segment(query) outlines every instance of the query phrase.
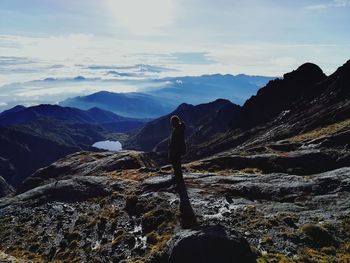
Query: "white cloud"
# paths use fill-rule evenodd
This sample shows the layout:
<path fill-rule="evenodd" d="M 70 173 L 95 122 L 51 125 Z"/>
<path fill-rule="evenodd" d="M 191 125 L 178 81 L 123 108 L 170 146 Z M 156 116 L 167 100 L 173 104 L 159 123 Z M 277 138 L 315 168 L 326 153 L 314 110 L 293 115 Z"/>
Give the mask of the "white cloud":
<path fill-rule="evenodd" d="M 320 11 L 325 10 L 329 8 L 339 7 L 343 7 L 350 6 L 350 0 L 333 0 L 327 3 L 321 4 L 308 5 L 304 7 L 306 8 L 304 9 L 308 10 L 312 11 L 312 10 L 316 11 Z"/>
<path fill-rule="evenodd" d="M 115 20 L 116 26 L 121 26 L 127 29 L 130 33 L 139 35 L 156 34 L 161 30 L 172 24 L 176 16 L 175 5 L 174 0 L 141 0 L 143 1 L 135 0 L 106 0 L 107 9 Z"/>
<path fill-rule="evenodd" d="M 350 4 L 350 0 L 335 0 L 333 1 L 335 6 L 343 7 L 344 6 L 349 6 Z"/>
<path fill-rule="evenodd" d="M 304 8 L 307 10 L 312 10 L 319 11 L 327 9 L 330 6 L 327 4 L 318 4 L 316 5 L 309 5 Z"/>

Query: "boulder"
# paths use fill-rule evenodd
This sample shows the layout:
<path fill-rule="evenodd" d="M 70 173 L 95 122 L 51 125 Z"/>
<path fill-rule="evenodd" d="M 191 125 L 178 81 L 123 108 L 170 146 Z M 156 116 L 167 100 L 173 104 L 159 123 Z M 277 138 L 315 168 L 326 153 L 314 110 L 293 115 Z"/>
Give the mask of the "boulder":
<path fill-rule="evenodd" d="M 156 163 L 144 152 L 130 151 L 121 151 L 117 152 L 102 152 L 98 153 L 94 152 L 79 152 L 68 156 L 44 168 L 40 169 L 26 179 L 18 189 L 17 192 L 22 193 L 34 188 L 60 180 L 64 180 L 80 176 L 95 176 L 116 171 L 145 168 L 152 168 L 156 167 Z"/>
<path fill-rule="evenodd" d="M 182 262 L 180 263 L 191 262 L 191 263 L 198 262 L 205 263 L 218 262 L 222 263 L 243 262 L 255 262 L 255 257 L 251 250 L 247 241 L 237 233 L 232 233 L 228 234 L 224 227 L 217 225 L 211 226 L 202 227 L 190 230 L 183 230 L 177 233 L 169 242 L 168 248 L 169 262 L 173 263 Z"/>
<path fill-rule="evenodd" d="M 124 187 L 122 183 L 114 181 L 108 177 L 90 176 L 77 176 L 71 179 L 62 180 L 46 184 L 27 191 L 11 198 L 5 198 L 4 200 L 0 200 L 0 208 L 5 207 L 11 204 L 16 204 L 26 202 L 33 204 L 40 204 L 52 201 L 75 202 L 83 201 L 91 198 L 105 196 L 110 194 L 114 191 L 121 191 Z"/>

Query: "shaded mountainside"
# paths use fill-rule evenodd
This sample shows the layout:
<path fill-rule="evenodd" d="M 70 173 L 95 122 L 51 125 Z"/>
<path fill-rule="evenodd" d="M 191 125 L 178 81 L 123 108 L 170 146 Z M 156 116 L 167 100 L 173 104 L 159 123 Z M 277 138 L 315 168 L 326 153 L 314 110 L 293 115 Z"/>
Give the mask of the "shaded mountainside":
<path fill-rule="evenodd" d="M 243 128 L 252 127 L 270 120 L 282 112 L 289 109 L 290 105 L 300 98 L 310 89 L 317 83 L 326 79 L 326 75 L 322 71 L 317 65 L 310 63 L 305 63 L 296 70 L 284 75 L 282 79 L 276 79 L 271 81 L 263 88 L 258 91 L 256 95 L 247 100 L 243 106 L 240 116 L 236 119 L 232 119 L 233 127 Z"/>
<path fill-rule="evenodd" d="M 8 196 L 12 194 L 13 192 L 14 194 L 14 190 L 12 186 L 8 184 L 2 176 L 0 176 L 0 197 Z"/>
<path fill-rule="evenodd" d="M 38 105 L 26 108 L 22 106 L 17 106 L 0 114 L 0 125 L 12 125 L 33 122 L 42 119 L 56 120 L 62 122 L 101 125 L 108 127 L 116 126 L 112 130 L 127 131 L 141 127 L 147 120 L 135 119 L 119 116 L 111 112 L 94 107 L 87 110 L 86 111 L 74 108 L 67 107 L 63 107 L 56 105 Z"/>
<path fill-rule="evenodd" d="M 177 115 L 185 122 L 187 142 L 191 142 L 192 137 L 194 142 L 200 138 L 196 135 L 200 132 L 202 136 L 209 137 L 218 132 L 225 131 L 228 127 L 228 121 L 240 107 L 240 106 L 234 104 L 227 100 L 219 99 L 210 103 L 196 105 L 182 104 L 174 111 L 168 115 L 162 117 L 154 120 L 146 124 L 137 134 L 130 137 L 125 144 L 125 148 L 133 148 L 146 151 L 167 151 L 168 139 L 171 130 L 169 120 L 172 115 Z"/>
<path fill-rule="evenodd" d="M 266 143 L 271 144 L 277 141 L 296 142 L 302 147 L 301 139 L 307 140 L 309 144 L 312 144 L 312 140 L 321 136 L 323 141 L 327 141 L 327 136 L 342 138 L 337 143 L 335 139 L 329 139 L 336 144 L 346 145 L 350 120 L 350 60 L 334 73 L 326 78 L 321 77 L 321 81 L 314 80 L 316 83 L 300 90 L 300 95 L 295 97 L 295 101 L 289 102 L 283 107 L 276 109 L 272 106 L 266 108 L 256 108 L 251 102 L 247 102 L 243 107 L 239 117 L 231 121 L 233 127 L 222 136 L 209 141 L 197 146 L 197 148 L 192 148 L 192 156 L 196 155 L 201 156 L 210 154 L 239 146 L 240 149 L 245 148 L 251 148 L 255 146 L 261 146 Z M 265 89 L 271 88 L 271 81 L 252 101 L 261 101 L 258 103 L 268 105 L 269 97 L 264 99 Z M 261 124 L 259 118 L 255 120 L 253 116 L 262 116 L 263 114 L 267 120 Z M 254 123 L 259 123 L 255 126 L 247 126 L 247 122 Z M 315 72 L 319 72 L 318 67 L 313 66 Z M 292 84 L 289 89 L 294 90 L 295 88 Z"/>
<path fill-rule="evenodd" d="M 5 179 L 9 183 L 16 186 L 25 178 L 36 170 L 53 162 L 71 153 L 83 150 L 97 150 L 92 147 L 94 142 L 121 137 L 115 132 L 125 132 L 139 128 L 144 124 L 144 120 L 139 120 L 121 117 L 112 113 L 97 108 L 93 108 L 87 111 L 71 108 L 66 108 L 55 105 L 40 105 L 27 108 L 19 106 L 0 114 L 0 157 L 5 160 L 4 165 L 0 165 L 0 173 Z"/>
<path fill-rule="evenodd" d="M 123 151 L 118 153 L 96 153 L 82 152 L 72 155 L 38 171 L 26 180 L 20 192 L 13 197 L 0 199 L 0 251 L 7 257 L 48 261 L 60 260 L 85 262 L 98 261 L 184 262 L 184 254 L 188 258 L 210 254 L 212 263 L 218 258 L 231 263 L 225 256 L 233 257 L 241 262 L 254 262 L 251 257 L 257 257 L 260 262 L 346 262 L 350 260 L 348 250 L 350 242 L 350 212 L 349 208 L 350 196 L 349 168 L 343 168 L 323 173 L 312 174 L 306 177 L 297 174 L 275 173 L 262 174 L 258 171 L 244 169 L 207 172 L 210 167 L 194 162 L 184 166 L 184 176 L 191 202 L 201 227 L 183 231 L 179 224 L 178 199 L 171 177 L 171 171 L 168 166 L 160 167 L 145 153 L 132 151 Z M 233 246 L 222 242 L 229 237 Z M 243 248 L 248 254 L 242 256 Z"/>
<path fill-rule="evenodd" d="M 13 185 L 17 185 L 25 178 L 39 168 L 47 165 L 69 154 L 80 150 L 81 148 L 77 146 L 62 144 L 59 142 L 43 137 L 30 134 L 14 128 L 0 127 L 0 150 L 1 162 L 0 169 L 1 174 L 7 182 Z"/>

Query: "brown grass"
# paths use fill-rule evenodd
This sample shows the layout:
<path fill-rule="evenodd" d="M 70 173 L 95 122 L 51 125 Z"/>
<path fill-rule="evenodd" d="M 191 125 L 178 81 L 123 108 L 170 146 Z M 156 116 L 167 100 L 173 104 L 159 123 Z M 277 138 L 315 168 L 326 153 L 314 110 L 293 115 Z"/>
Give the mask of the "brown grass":
<path fill-rule="evenodd" d="M 326 126 L 327 127 L 318 128 L 314 130 L 301 134 L 295 136 L 288 139 L 291 142 L 295 142 L 293 143 L 320 138 L 333 134 L 342 130 L 350 128 L 350 119 L 346 119 L 346 120 L 336 123 Z"/>

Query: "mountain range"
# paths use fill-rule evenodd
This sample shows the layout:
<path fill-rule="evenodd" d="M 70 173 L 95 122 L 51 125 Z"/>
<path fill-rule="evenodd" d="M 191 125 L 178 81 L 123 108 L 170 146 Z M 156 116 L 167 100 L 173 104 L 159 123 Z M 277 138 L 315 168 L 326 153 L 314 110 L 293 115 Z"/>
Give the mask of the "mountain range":
<path fill-rule="evenodd" d="M 209 113 L 215 115 L 215 110 L 222 108 L 224 112 L 217 117 L 206 118 L 212 103 L 195 106 L 182 105 L 167 116 L 156 119 L 146 125 L 137 133 L 130 137 L 126 143 L 127 147 L 148 151 L 156 148 L 165 140 L 170 132 L 166 124 L 170 116 L 174 114 L 178 115 L 186 121 L 190 115 L 202 116 L 204 117 L 188 122 L 189 130 L 187 134 L 187 144 L 191 146 L 187 157 L 191 160 L 205 156 L 249 142 L 253 143 L 284 138 L 308 131 L 340 121 L 346 120 L 350 115 L 349 103 L 348 74 L 350 66 L 349 61 L 328 78 L 316 64 L 306 63 L 295 70 L 286 74 L 280 79 L 272 80 L 249 99 L 241 107 L 222 100 L 216 101 L 216 107 Z M 160 150 L 167 150 L 164 146 Z M 161 130 L 162 132 L 155 132 Z"/>
<path fill-rule="evenodd" d="M 217 74 L 212 75 L 205 75 L 193 77 L 176 77 L 151 80 L 148 84 L 151 87 L 143 92 L 119 93 L 115 93 L 103 91 L 86 96 L 81 96 L 67 99 L 59 103 L 59 105 L 80 108 L 85 110 L 95 106 L 115 113 L 122 116 L 137 118 L 156 118 L 167 114 L 174 110 L 180 103 L 198 104 L 223 98 L 230 100 L 238 104 L 242 104 L 247 98 L 256 93 L 259 88 L 265 85 L 272 77 L 256 76 L 251 76 L 242 74 L 234 76 L 229 74 L 225 75 Z"/>
<path fill-rule="evenodd" d="M 91 108 L 96 107 L 113 112 L 119 115 L 124 116 L 136 118 L 152 118 L 160 116 L 166 114 L 171 111 L 173 106 L 156 99 L 152 96 L 147 94 L 132 92 L 134 93 L 114 93 L 105 91 L 101 91 L 90 95 L 71 98 L 65 100 L 59 103 L 59 105 L 73 107 L 82 109 L 86 110 Z"/>

